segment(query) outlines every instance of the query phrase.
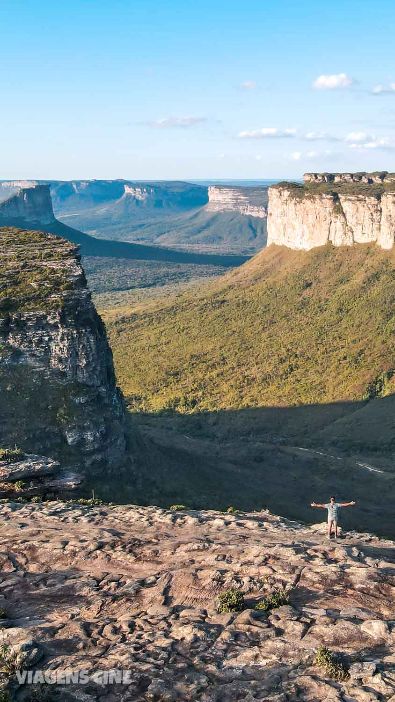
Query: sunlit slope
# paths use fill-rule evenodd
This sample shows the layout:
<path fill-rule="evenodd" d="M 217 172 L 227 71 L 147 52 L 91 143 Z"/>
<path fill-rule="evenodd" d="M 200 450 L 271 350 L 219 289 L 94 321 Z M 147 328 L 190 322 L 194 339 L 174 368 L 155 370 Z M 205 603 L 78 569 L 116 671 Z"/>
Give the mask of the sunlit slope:
<path fill-rule="evenodd" d="M 307 253 L 271 246 L 245 265 L 213 284 L 201 288 L 199 292 L 164 301 L 146 310 L 140 308 L 108 325 L 119 381 L 131 405 L 145 410 L 175 409 L 183 412 L 269 406 L 282 406 L 384 397 L 394 390 L 393 370 L 394 366 L 395 296 L 394 253 L 363 245 L 350 248 L 323 247 Z"/>

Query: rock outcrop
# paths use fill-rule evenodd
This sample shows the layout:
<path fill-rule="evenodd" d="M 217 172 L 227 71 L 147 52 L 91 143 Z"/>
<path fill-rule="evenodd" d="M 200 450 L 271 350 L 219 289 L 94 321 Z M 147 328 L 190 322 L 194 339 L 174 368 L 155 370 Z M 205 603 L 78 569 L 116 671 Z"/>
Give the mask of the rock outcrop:
<path fill-rule="evenodd" d="M 2 228 L 0 232 L 1 261 L 0 266 L 0 445 L 9 446 L 17 445 L 26 451 L 52 456 L 66 465 L 80 464 L 87 468 L 102 465 L 116 467 L 122 460 L 125 452 L 124 407 L 122 398 L 116 386 L 111 351 L 108 344 L 104 326 L 93 305 L 80 262 L 77 248 L 59 237 L 36 231 Z"/>
<path fill-rule="evenodd" d="M 173 512 L 153 507 L 89 507 L 52 501 L 37 505 L 10 503 L 1 504 L 0 605 L 2 609 L 3 640 L 17 654 L 19 667 L 52 675 L 57 684 L 45 686 L 54 696 L 49 699 L 91 702 L 227 702 L 244 701 L 297 702 L 342 701 L 364 702 L 393 701 L 395 692 L 394 653 L 394 593 L 393 556 L 395 543 L 353 532 L 336 542 L 329 542 L 320 527 L 308 527 L 261 512 L 231 515 L 215 512 Z M 245 596 L 242 612 L 217 613 L 218 595 L 233 587 Z M 254 608 L 277 588 L 287 591 L 290 602 L 266 611 Z M 332 670 L 315 660 L 318 647 L 327 646 L 342 662 Z M 85 683 L 62 684 L 62 674 L 85 671 Z M 32 699 L 34 687 L 19 688 L 18 700 Z M 17 681 L 11 670 L 5 682 L 16 690 Z M 121 678 L 119 684 L 109 684 L 109 670 Z"/>
<path fill-rule="evenodd" d="M 81 476 L 68 472 L 62 472 L 59 462 L 47 457 L 33 454 L 25 454 L 21 453 L 19 459 L 12 462 L 8 460 L 0 460 L 0 498 L 11 497 L 25 497 L 65 494 L 71 493 L 81 482 Z"/>
<path fill-rule="evenodd" d="M 240 187 L 216 185 L 208 187 L 208 194 L 209 200 L 206 211 L 219 212 L 234 211 L 244 215 L 261 218 L 266 218 L 267 214 L 267 188 L 263 187 Z"/>
<path fill-rule="evenodd" d="M 395 235 L 395 184 L 390 175 L 383 177 L 379 184 L 372 179 L 362 180 L 359 174 L 306 174 L 304 186 L 290 183 L 283 183 L 269 188 L 268 237 L 268 245 L 273 244 L 283 245 L 296 249 L 310 249 L 330 242 L 335 246 L 348 246 L 353 244 L 375 242 L 383 249 L 393 248 Z"/>
<path fill-rule="evenodd" d="M 308 173 L 304 174 L 304 183 L 353 183 L 370 184 L 395 183 L 395 173 L 390 173 L 385 171 L 369 173 L 365 172 L 355 173 Z"/>
<path fill-rule="evenodd" d="M 26 184 L 23 188 L 16 181 L 4 184 L 4 187 L 2 183 L 3 200 L 0 200 L 0 227 L 2 222 L 8 224 L 13 222 L 18 223 L 22 221 L 29 223 L 31 225 L 36 222 L 42 225 L 53 223 L 55 219 L 53 211 L 49 185 L 41 184 Z"/>

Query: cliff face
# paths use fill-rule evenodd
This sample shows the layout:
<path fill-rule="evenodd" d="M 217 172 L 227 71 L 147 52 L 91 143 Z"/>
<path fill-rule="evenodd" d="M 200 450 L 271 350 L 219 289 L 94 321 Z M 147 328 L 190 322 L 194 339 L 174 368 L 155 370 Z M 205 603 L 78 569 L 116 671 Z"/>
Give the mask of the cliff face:
<path fill-rule="evenodd" d="M 123 458 L 125 447 L 123 402 L 115 383 L 112 357 L 103 324 L 92 303 L 76 247 L 58 237 L 36 231 L 2 228 L 0 232 L 1 261 L 0 268 L 0 444 L 17 445 L 27 451 L 49 455 L 68 464 L 81 463 L 87 467 L 103 464 L 116 466 Z"/>
<path fill-rule="evenodd" d="M 213 212 L 234 211 L 244 215 L 248 215 L 261 218 L 266 218 L 267 214 L 267 189 L 263 187 L 261 188 L 253 188 L 218 186 L 210 186 L 208 189 L 209 202 L 206 209 Z"/>
<path fill-rule="evenodd" d="M 330 242 L 335 246 L 374 242 L 383 249 L 390 249 L 394 246 L 395 226 L 395 189 L 390 180 L 376 187 L 370 183 L 348 180 L 349 174 L 344 174 L 343 181 L 338 174 L 337 187 L 334 181 L 322 180 L 311 181 L 310 177 L 317 174 L 306 174 L 305 186 L 287 183 L 280 184 L 269 189 L 268 234 L 268 245 L 273 243 L 296 249 L 310 249 Z M 331 174 L 320 174 L 325 178 Z"/>
<path fill-rule="evenodd" d="M 49 185 L 33 185 L 25 187 L 21 187 L 19 182 L 12 181 L 2 185 L 1 190 L 4 197 L 8 198 L 0 201 L 0 222 L 13 220 L 17 221 L 22 220 L 30 223 L 35 222 L 43 224 L 49 224 L 55 220 L 53 211 Z"/>

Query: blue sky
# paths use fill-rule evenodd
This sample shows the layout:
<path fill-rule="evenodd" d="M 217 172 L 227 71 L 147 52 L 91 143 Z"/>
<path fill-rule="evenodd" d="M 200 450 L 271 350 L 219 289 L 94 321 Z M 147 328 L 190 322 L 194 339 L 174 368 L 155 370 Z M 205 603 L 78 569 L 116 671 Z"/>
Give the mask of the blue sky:
<path fill-rule="evenodd" d="M 0 114 L 1 163 L 0 178 L 133 178 L 137 179 L 258 178 L 300 177 L 305 170 L 395 170 L 395 4 L 392 0 L 319 2 L 315 0 L 210 0 L 70 0 L 60 3 L 49 0 L 0 0 L 1 109 Z"/>

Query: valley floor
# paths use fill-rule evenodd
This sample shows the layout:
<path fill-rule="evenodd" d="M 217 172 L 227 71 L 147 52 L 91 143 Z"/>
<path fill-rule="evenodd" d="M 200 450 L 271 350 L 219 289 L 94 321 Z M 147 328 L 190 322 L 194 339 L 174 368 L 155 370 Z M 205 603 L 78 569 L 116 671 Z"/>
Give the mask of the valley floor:
<path fill-rule="evenodd" d="M 346 533 L 338 543 L 328 541 L 321 526 L 307 527 L 274 516 L 267 511 L 233 515 L 216 512 L 172 512 L 153 507 L 87 507 L 50 501 L 41 505 L 10 503 L 1 504 L 1 588 L 0 605 L 4 610 L 3 641 L 22 657 L 22 666 L 49 671 L 88 670 L 89 684 L 39 688 L 40 699 L 93 702 L 226 702 L 264 700 L 275 702 L 315 702 L 323 700 L 365 702 L 393 700 L 395 695 L 394 652 L 394 563 L 395 543 L 357 532 Z M 324 645 L 342 657 L 345 680 L 336 680 L 314 661 L 318 646 Z M 240 613 L 218 614 L 217 596 L 230 587 L 243 591 L 246 606 Z M 268 612 L 255 610 L 255 605 L 276 588 L 286 588 L 290 603 Z M 95 672 L 112 669 L 129 671 L 128 685 L 98 685 L 91 677 Z M 33 692 L 26 686 L 17 690 L 16 698 L 28 700 Z"/>

